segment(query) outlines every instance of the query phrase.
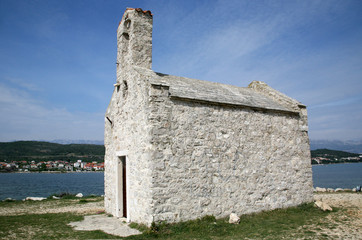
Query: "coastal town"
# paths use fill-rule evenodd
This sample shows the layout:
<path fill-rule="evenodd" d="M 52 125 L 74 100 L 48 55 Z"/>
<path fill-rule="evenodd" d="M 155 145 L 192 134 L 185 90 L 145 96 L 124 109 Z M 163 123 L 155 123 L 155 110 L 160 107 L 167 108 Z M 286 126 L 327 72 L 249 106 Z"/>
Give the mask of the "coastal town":
<path fill-rule="evenodd" d="M 0 162 L 0 172 L 40 172 L 44 171 L 51 172 L 57 171 L 64 172 L 70 172 L 74 171 L 78 172 L 89 171 L 104 171 L 104 162 L 99 162 L 101 163 L 95 161 L 91 162 L 83 162 L 82 160 L 78 160 L 74 162 L 68 161 L 64 161 L 61 160 L 57 161 L 42 161 L 38 162 L 32 161 L 18 161 L 4 162 Z"/>
<path fill-rule="evenodd" d="M 311 162 L 313 165 L 318 164 L 327 164 L 346 163 L 354 163 L 361 162 L 362 160 L 362 154 L 354 153 L 347 152 L 334 150 L 324 149 L 319 149 L 315 150 L 311 150 Z"/>
<path fill-rule="evenodd" d="M 362 160 L 362 155 L 361 155 L 357 157 L 345 157 L 341 158 L 321 157 L 313 157 L 312 159 L 312 163 L 313 165 L 318 164 L 325 164 L 342 163 L 352 163 L 361 162 Z"/>
<path fill-rule="evenodd" d="M 98 161 L 86 162 L 80 159 L 75 161 L 65 161 L 61 160 L 51 161 L 24 161 L 26 160 L 18 161 L 8 161 L 4 160 L 0 162 L 0 172 L 44 172 L 42 171 L 51 172 L 70 172 L 77 171 L 75 172 L 96 171 L 104 171 L 104 162 L 96 162 Z M 319 153 L 317 157 L 312 150 L 312 155 L 311 162 L 313 165 L 318 164 L 350 163 L 358 162 L 362 162 L 362 155 L 351 154 L 355 156 L 349 156 L 342 157 L 329 153 L 320 154 Z"/>

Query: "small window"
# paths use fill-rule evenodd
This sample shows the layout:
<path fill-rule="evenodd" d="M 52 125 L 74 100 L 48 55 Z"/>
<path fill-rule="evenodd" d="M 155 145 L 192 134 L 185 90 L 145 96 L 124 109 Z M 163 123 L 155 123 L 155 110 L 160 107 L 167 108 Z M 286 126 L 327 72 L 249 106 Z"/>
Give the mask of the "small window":
<path fill-rule="evenodd" d="M 123 33 L 122 35 L 124 39 L 129 40 L 129 34 L 127 33 Z"/>
<path fill-rule="evenodd" d="M 128 20 L 125 20 L 124 25 L 126 29 L 129 29 L 131 24 L 131 20 L 130 19 L 126 19 Z"/>

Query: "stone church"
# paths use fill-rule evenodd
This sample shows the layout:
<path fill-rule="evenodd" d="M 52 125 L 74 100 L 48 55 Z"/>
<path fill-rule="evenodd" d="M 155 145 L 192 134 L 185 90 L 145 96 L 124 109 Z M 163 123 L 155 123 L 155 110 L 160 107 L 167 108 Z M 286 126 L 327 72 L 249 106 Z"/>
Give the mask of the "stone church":
<path fill-rule="evenodd" d="M 117 78 L 111 100 L 105 115 L 105 206 L 106 212 L 118 217 L 124 217 L 129 221 L 148 224 L 159 221 L 177 222 L 212 215 L 218 218 L 227 216 L 232 212 L 238 215 L 293 206 L 312 201 L 312 175 L 306 106 L 295 100 L 273 89 L 263 82 L 257 81 L 251 82 L 248 87 L 240 87 L 158 73 L 151 70 L 152 58 L 152 32 L 153 18 L 150 11 L 129 8 L 125 11 L 117 31 Z"/>

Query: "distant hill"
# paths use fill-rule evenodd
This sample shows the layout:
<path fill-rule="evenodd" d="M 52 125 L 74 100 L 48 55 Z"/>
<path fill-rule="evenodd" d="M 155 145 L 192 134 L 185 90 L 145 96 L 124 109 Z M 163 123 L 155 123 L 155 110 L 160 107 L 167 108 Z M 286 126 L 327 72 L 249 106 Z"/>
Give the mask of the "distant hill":
<path fill-rule="evenodd" d="M 79 159 L 88 162 L 94 161 L 103 162 L 105 151 L 104 145 L 88 144 L 63 144 L 38 141 L 17 141 L 13 142 L 0 142 L 0 161 L 31 161 L 33 160 L 37 162 L 42 161 L 53 161 L 57 160 L 70 161 L 75 161 Z M 359 158 L 359 154 L 343 151 L 324 149 L 317 149 L 311 151 L 312 158 L 324 158 L 327 160 L 317 160 L 322 163 L 328 163 L 351 162 L 362 161 L 353 158 Z M 316 160 L 312 163 L 316 163 Z M 350 158 L 352 159 L 345 159 Z"/>
<path fill-rule="evenodd" d="M 8 160 L 9 161 L 29 161 L 33 160 L 37 162 L 40 161 L 53 160 L 62 160 L 75 161 L 79 159 L 90 162 L 91 161 L 103 162 L 104 159 L 105 149 L 103 145 L 87 144 L 62 144 L 46 142 L 34 141 L 16 141 L 14 142 L 0 142 L 0 161 Z"/>
<path fill-rule="evenodd" d="M 322 149 L 330 149 L 348 152 L 353 153 L 362 153 L 362 140 L 349 141 L 329 140 L 310 140 L 311 148 L 311 150 Z"/>
<path fill-rule="evenodd" d="M 346 151 L 341 151 L 326 149 L 318 149 L 316 150 L 312 150 L 311 152 L 312 164 L 319 164 L 340 163 L 345 163 L 362 162 L 362 158 L 359 158 L 360 154 L 345 152 Z"/>

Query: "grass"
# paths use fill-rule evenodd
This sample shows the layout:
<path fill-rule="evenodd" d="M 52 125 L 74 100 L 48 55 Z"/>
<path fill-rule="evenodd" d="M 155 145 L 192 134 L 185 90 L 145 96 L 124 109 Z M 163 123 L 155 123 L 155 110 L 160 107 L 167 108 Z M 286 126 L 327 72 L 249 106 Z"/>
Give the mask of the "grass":
<path fill-rule="evenodd" d="M 0 216 L 0 239 L 8 238 L 9 239 L 104 239 L 117 238 L 100 231 L 75 231 L 69 226 L 67 224 L 74 221 L 81 221 L 84 217 L 75 214 L 63 213 L 57 214 L 32 214 L 17 216 Z"/>
<path fill-rule="evenodd" d="M 300 206 L 286 209 L 282 209 L 254 214 L 242 216 L 240 224 L 236 225 L 227 223 L 227 219 L 216 219 L 212 216 L 207 216 L 200 219 L 173 224 L 162 223 L 154 224 L 149 228 L 133 223 L 130 226 L 140 230 L 144 234 L 132 236 L 124 239 L 220 239 L 224 240 L 229 239 L 293 239 L 297 238 L 308 239 L 313 238 L 314 232 L 302 227 L 311 223 L 324 225 L 323 220 L 329 213 L 323 212 L 315 207 L 311 204 L 305 204 Z M 83 220 L 83 216 L 71 213 L 39 214 L 34 213 L 16 216 L 0 216 L 0 239 L 89 239 L 108 239 L 121 238 L 98 231 L 76 231 L 66 224 L 70 222 Z M 39 202 L 1 202 L 0 207 L 6 207 L 6 205 L 13 205 L 20 208 L 24 204 L 39 204 Z M 81 202 L 70 199 L 63 200 L 45 200 L 51 202 L 64 202 L 61 204 L 78 204 Z"/>
<path fill-rule="evenodd" d="M 313 204 L 305 204 L 300 206 L 286 209 L 282 209 L 242 216 L 240 224 L 236 225 L 228 223 L 227 219 L 216 219 L 212 216 L 208 216 L 201 219 L 174 224 L 164 224 L 166 223 L 157 224 L 148 229 L 143 226 L 137 226 L 133 223 L 133 227 L 139 228 L 139 230 L 143 231 L 143 235 L 133 236 L 126 239 L 224 239 L 280 239 L 284 238 L 288 239 L 301 238 L 306 239 L 314 237 L 314 232 L 308 230 L 304 230 L 302 226 L 312 223 L 321 222 L 319 221 L 329 214 L 313 207 Z"/>

